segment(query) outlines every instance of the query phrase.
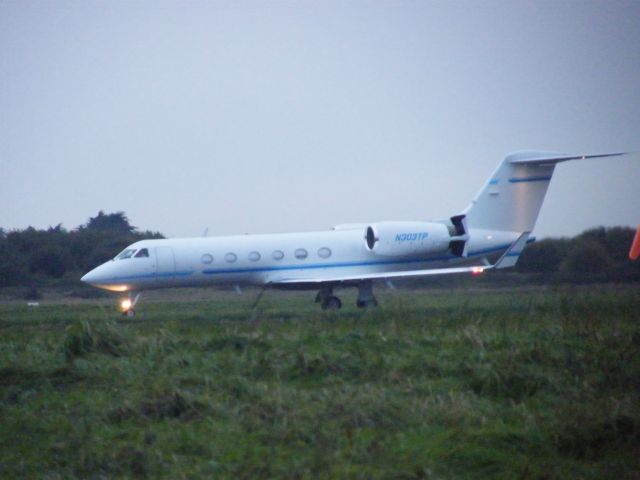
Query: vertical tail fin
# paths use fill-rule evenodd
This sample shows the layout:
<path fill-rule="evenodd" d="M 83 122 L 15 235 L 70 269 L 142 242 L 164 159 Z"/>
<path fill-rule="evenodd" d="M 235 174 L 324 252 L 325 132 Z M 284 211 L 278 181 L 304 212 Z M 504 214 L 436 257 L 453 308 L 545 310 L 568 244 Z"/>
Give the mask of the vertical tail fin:
<path fill-rule="evenodd" d="M 510 154 L 502 161 L 481 190 L 464 212 L 470 227 L 483 229 L 522 232 L 532 232 L 556 165 L 563 161 L 623 155 L 625 153 L 616 153 L 593 155 L 567 155 L 548 152 L 526 151 Z"/>

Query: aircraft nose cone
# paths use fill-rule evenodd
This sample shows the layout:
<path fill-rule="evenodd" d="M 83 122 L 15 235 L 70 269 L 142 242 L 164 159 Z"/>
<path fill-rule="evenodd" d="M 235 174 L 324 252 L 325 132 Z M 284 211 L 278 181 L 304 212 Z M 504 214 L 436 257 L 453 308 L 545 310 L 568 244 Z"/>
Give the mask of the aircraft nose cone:
<path fill-rule="evenodd" d="M 104 280 L 104 271 L 101 267 L 103 266 L 98 266 L 87 273 L 79 279 L 84 283 L 90 284 L 94 285 Z"/>
<path fill-rule="evenodd" d="M 127 291 L 130 287 L 128 283 L 124 283 L 117 277 L 126 275 L 126 271 L 123 273 L 117 270 L 112 262 L 108 262 L 93 269 L 81 277 L 81 282 L 103 289 L 120 292 Z"/>
<path fill-rule="evenodd" d="M 80 281 L 86 283 L 92 283 L 93 279 L 95 276 L 95 274 L 93 274 L 93 270 L 92 270 L 81 277 Z"/>

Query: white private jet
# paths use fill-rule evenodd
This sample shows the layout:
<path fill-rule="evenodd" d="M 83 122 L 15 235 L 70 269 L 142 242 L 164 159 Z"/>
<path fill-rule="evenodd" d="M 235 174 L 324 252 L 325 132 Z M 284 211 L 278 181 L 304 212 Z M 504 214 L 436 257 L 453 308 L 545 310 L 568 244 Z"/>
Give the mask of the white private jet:
<path fill-rule="evenodd" d="M 336 287 L 358 287 L 357 306 L 364 307 L 377 304 L 372 287 L 372 281 L 455 273 L 480 273 L 488 269 L 513 267 L 527 242 L 533 229 L 556 164 L 564 161 L 625 155 L 621 153 L 590 155 L 569 155 L 546 152 L 529 151 L 509 154 L 498 166 L 475 198 L 464 211 L 445 220 L 429 221 L 385 221 L 376 223 L 340 225 L 329 231 L 173 239 L 142 240 L 131 245 L 113 259 L 90 271 L 80 280 L 97 287 L 116 292 L 128 292 L 129 296 L 122 304 L 123 313 L 132 316 L 141 292 L 150 289 L 219 285 L 255 285 L 264 287 L 319 290 L 315 300 L 325 309 L 341 308 L 341 300 L 333 293 Z"/>

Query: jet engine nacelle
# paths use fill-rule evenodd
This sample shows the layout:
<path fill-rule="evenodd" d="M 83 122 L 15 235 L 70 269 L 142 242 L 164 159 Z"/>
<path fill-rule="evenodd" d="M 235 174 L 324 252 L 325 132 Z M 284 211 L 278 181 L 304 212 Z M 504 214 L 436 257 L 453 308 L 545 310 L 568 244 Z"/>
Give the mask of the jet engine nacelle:
<path fill-rule="evenodd" d="M 365 242 L 367 249 L 378 255 L 392 257 L 419 254 L 428 255 L 432 254 L 445 253 L 449 250 L 452 236 L 449 228 L 445 224 L 426 222 L 380 222 L 367 227 L 365 233 Z"/>

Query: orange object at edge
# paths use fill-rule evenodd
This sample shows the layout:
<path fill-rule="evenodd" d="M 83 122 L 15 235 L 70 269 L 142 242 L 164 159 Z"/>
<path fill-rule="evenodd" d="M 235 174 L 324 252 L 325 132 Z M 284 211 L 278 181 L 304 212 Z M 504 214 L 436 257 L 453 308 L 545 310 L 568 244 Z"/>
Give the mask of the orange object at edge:
<path fill-rule="evenodd" d="M 629 254 L 629 258 L 632 260 L 636 260 L 640 255 L 640 226 L 638 226 L 638 227 L 635 234 Z"/>

